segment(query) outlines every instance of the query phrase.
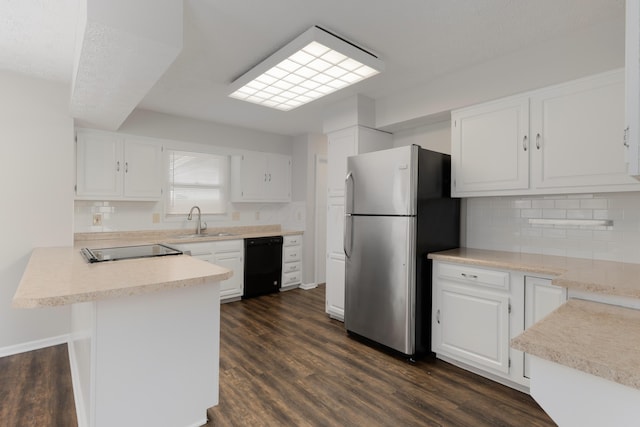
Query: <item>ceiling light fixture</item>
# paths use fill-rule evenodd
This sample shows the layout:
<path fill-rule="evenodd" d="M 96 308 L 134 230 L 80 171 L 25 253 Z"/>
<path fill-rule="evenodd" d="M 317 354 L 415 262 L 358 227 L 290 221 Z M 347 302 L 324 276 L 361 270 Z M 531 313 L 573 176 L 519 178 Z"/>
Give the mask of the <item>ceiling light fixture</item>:
<path fill-rule="evenodd" d="M 230 97 L 285 111 L 290 110 L 377 74 L 384 70 L 384 63 L 373 54 L 317 26 L 314 26 L 254 67 L 233 82 L 230 87 Z"/>

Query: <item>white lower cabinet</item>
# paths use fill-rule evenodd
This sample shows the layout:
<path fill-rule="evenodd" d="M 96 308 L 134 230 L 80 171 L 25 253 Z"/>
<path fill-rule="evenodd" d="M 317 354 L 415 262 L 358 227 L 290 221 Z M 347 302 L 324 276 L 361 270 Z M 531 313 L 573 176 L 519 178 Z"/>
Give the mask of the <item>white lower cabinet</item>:
<path fill-rule="evenodd" d="M 450 356 L 470 365 L 502 374 L 509 373 L 509 310 L 510 298 L 508 284 L 508 273 L 502 273 L 502 282 L 508 286 L 496 287 L 493 281 L 496 272 L 482 269 L 455 266 L 444 264 L 440 275 L 437 268 L 434 271 L 437 276 L 437 285 L 434 289 L 434 306 L 433 349 L 436 353 Z M 457 271 L 458 277 L 452 277 Z"/>
<path fill-rule="evenodd" d="M 229 240 L 227 241 L 219 241 L 170 245 L 184 251 L 190 251 L 192 256 L 214 264 L 222 266 L 233 271 L 233 276 L 226 280 L 220 282 L 220 297 L 221 301 L 242 297 L 243 293 L 244 271 L 244 244 L 243 240 Z"/>
<path fill-rule="evenodd" d="M 438 357 L 515 388 L 526 390 L 529 385 L 528 360 L 526 354 L 510 348 L 510 340 L 563 304 L 567 297 L 567 289 L 551 285 L 551 279 L 526 276 L 520 272 L 496 270 L 446 262 L 434 261 L 433 274 L 432 349 Z"/>
<path fill-rule="evenodd" d="M 302 259 L 302 236 L 298 235 L 292 235 L 290 236 L 284 236 L 283 240 L 282 275 L 281 290 L 289 290 L 298 287 L 302 282 L 302 273 L 301 269 Z"/>
<path fill-rule="evenodd" d="M 565 288 L 552 285 L 550 279 L 527 276 L 525 279 L 525 329 L 528 328 L 544 318 L 553 311 L 566 302 L 567 298 L 567 289 Z M 530 378 L 529 371 L 530 364 L 529 357 L 526 353 L 524 356 L 524 377 Z"/>

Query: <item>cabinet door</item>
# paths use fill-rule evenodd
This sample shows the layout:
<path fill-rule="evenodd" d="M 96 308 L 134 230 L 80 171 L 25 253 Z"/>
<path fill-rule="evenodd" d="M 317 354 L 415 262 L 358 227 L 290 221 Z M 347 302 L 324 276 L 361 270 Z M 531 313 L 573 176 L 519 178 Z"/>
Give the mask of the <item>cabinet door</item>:
<path fill-rule="evenodd" d="M 244 268 L 242 252 L 216 252 L 214 255 L 214 264 L 220 265 L 233 271 L 233 276 L 226 280 L 220 282 L 220 293 L 221 299 L 243 296 L 243 284 Z"/>
<path fill-rule="evenodd" d="M 528 136 L 529 120 L 528 97 L 515 97 L 457 111 L 452 114 L 452 194 L 457 195 L 477 191 L 527 189 L 529 185 L 529 143 Z"/>
<path fill-rule="evenodd" d="M 161 171 L 162 159 L 161 155 L 162 151 L 162 147 L 155 143 L 149 142 L 139 139 L 127 137 L 125 142 L 124 149 L 124 196 L 128 198 L 143 199 L 157 199 L 161 197 L 162 186 Z"/>
<path fill-rule="evenodd" d="M 329 197 L 340 197 L 345 195 L 345 181 L 347 170 L 347 165 L 346 161 L 347 157 L 357 154 L 356 133 L 356 128 L 350 128 L 344 130 L 331 133 L 328 136 L 328 169 L 327 184 Z"/>
<path fill-rule="evenodd" d="M 327 228 L 327 254 L 326 277 L 326 304 L 327 313 L 332 317 L 340 320 L 344 320 L 345 295 L 345 261 L 343 235 L 344 235 L 344 198 L 340 197 L 331 197 L 328 201 Z"/>
<path fill-rule="evenodd" d="M 629 174 L 636 177 L 640 177 L 640 57 L 640 1 L 626 1 L 625 44 L 625 132 L 624 138 L 625 152 L 625 160 L 627 164 Z"/>
<path fill-rule="evenodd" d="M 435 352 L 474 366 L 503 374 L 509 374 L 509 298 L 508 294 L 487 291 L 472 287 L 460 285 L 446 280 L 440 279 L 435 282 L 435 297 L 433 327 L 433 348 Z"/>
<path fill-rule="evenodd" d="M 77 198 L 117 198 L 122 196 L 122 180 L 124 167 L 123 160 L 123 139 L 116 134 L 85 131 L 78 130 L 77 134 L 76 155 L 76 179 L 77 185 L 76 192 Z"/>
<path fill-rule="evenodd" d="M 285 202 L 290 201 L 291 191 L 291 158 L 287 156 L 271 154 L 267 156 L 267 181 L 266 179 L 267 189 L 266 193 L 263 197 L 275 202 L 280 201 Z"/>
<path fill-rule="evenodd" d="M 552 285 L 550 279 L 546 279 L 528 276 L 525 276 L 525 329 L 529 328 L 566 302 L 567 298 L 567 289 L 565 288 Z M 529 358 L 526 353 L 524 356 L 524 376 L 529 379 Z"/>
<path fill-rule="evenodd" d="M 240 172 L 238 175 L 240 182 L 242 200 L 259 200 L 264 198 L 264 194 L 267 178 L 266 162 L 264 154 L 260 153 L 242 155 L 240 162 Z"/>
<path fill-rule="evenodd" d="M 622 71 L 617 71 L 558 86 L 552 89 L 536 92 L 531 98 L 531 123 L 532 181 L 535 188 L 574 187 L 631 184 L 637 185 L 637 181 L 629 177 L 624 159 L 624 148 L 622 141 L 624 122 L 624 81 Z"/>

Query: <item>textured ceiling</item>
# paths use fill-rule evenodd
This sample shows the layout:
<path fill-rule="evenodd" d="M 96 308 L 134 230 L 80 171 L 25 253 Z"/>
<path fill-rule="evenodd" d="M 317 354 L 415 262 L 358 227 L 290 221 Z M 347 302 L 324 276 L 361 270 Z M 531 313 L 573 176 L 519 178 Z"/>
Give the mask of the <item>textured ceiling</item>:
<path fill-rule="evenodd" d="M 623 26 L 624 0 L 322 0 L 184 0 L 184 36 L 182 52 L 138 106 L 146 109 L 292 135 L 312 131 L 319 131 L 323 112 L 332 103 L 356 93 L 362 93 L 375 99 L 428 82 L 446 73 L 458 70 L 605 22 L 618 22 Z M 227 87 L 229 82 L 313 25 L 323 26 L 377 53 L 386 65 L 385 73 L 290 112 L 281 112 L 227 98 Z M 55 80 L 70 81 L 73 61 L 75 18 L 79 0 L 0 0 L 0 67 Z"/>

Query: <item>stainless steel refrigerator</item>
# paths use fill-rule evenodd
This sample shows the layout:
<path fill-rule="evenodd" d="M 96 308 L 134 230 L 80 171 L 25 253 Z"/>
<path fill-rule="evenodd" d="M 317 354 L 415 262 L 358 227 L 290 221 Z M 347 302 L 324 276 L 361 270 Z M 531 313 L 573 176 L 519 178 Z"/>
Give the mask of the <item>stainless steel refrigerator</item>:
<path fill-rule="evenodd" d="M 347 159 L 344 250 L 346 259 L 345 306 L 345 326 L 349 334 L 369 340 L 411 357 L 430 353 L 431 333 L 431 261 L 427 259 L 427 253 L 459 247 L 460 200 L 450 198 L 450 156 L 427 150 L 413 145 L 352 156 Z"/>

